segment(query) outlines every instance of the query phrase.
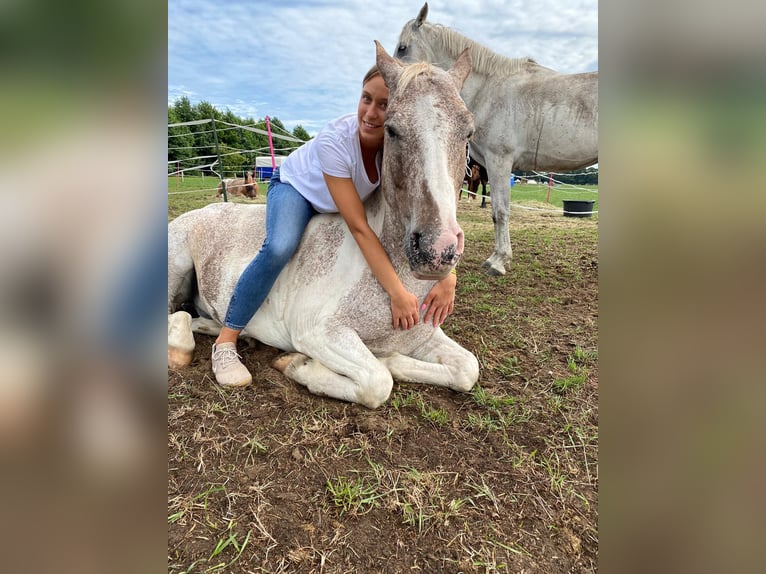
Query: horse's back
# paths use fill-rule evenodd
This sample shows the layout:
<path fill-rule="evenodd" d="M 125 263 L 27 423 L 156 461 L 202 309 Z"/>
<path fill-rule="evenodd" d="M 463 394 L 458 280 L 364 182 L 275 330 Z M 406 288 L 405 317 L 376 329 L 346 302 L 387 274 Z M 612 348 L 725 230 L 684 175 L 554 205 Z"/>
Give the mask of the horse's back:
<path fill-rule="evenodd" d="M 311 218 L 296 252 L 278 277 L 267 298 L 245 331 L 249 335 L 271 344 L 276 344 L 265 333 L 275 322 L 300 321 L 299 315 L 312 316 L 340 304 L 340 299 L 359 278 L 366 266 L 357 247 L 340 216 L 336 214 L 321 214 Z M 265 239 L 266 206 L 229 203 L 217 203 L 184 214 L 169 224 L 169 259 L 181 252 L 188 255 L 196 273 L 201 307 L 210 316 L 220 321 L 224 316 L 236 282 L 245 268 L 257 255 Z M 280 348 L 286 348 L 284 341 L 280 340 Z"/>
<path fill-rule="evenodd" d="M 210 204 L 202 208 L 190 211 L 180 216 L 169 224 L 169 233 L 175 227 L 183 227 L 189 244 L 199 256 L 218 254 L 223 246 L 230 252 L 245 253 L 257 253 L 265 237 L 265 205 L 246 205 L 226 202 Z M 206 246 L 209 246 L 211 253 L 207 253 Z"/>
<path fill-rule="evenodd" d="M 526 99 L 546 105 L 555 106 L 568 105 L 578 105 L 597 110 L 598 94 L 598 72 L 571 74 L 557 73 L 542 75 L 520 75 L 514 83 L 516 87 L 512 91 L 515 97 Z"/>

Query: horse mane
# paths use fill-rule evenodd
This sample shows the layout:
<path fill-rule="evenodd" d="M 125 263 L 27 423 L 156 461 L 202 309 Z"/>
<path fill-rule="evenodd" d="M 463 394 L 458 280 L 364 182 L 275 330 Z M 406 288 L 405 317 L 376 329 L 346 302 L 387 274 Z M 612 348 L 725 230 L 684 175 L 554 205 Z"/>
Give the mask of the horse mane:
<path fill-rule="evenodd" d="M 472 71 L 489 76 L 506 75 L 512 75 L 521 72 L 531 73 L 545 71 L 554 71 L 539 64 L 533 59 L 529 57 L 517 58 L 509 58 L 496 53 L 479 43 L 466 37 L 454 30 L 441 24 L 432 24 L 424 22 L 421 26 L 423 33 L 428 35 L 430 41 L 437 45 L 447 52 L 451 57 L 456 58 L 466 47 L 470 47 L 471 51 Z M 412 28 L 408 27 L 407 31 L 411 33 Z M 406 43 L 410 38 L 405 38 Z"/>
<path fill-rule="evenodd" d="M 405 67 L 398 81 L 398 90 L 402 90 L 416 77 L 422 75 L 430 75 L 432 72 L 432 68 L 430 64 L 425 62 L 419 62 L 405 66 Z"/>

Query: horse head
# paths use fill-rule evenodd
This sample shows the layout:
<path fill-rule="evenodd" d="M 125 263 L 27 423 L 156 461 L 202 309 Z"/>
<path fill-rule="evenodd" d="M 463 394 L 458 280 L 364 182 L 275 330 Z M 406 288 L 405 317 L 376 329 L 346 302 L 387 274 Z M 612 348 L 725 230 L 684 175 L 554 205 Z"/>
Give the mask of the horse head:
<path fill-rule="evenodd" d="M 474 132 L 473 117 L 460 96 L 460 91 L 471 70 L 470 52 L 465 49 L 451 70 L 445 71 L 426 63 L 404 65 L 387 54 L 380 44 L 376 41 L 377 65 L 390 92 L 386 114 L 381 189 L 391 217 L 390 226 L 394 235 L 403 233 L 404 253 L 411 270 L 418 279 L 440 279 L 450 272 L 463 253 L 464 235 L 456 219 L 456 193 L 463 181 L 466 142 Z"/>
<path fill-rule="evenodd" d="M 409 21 L 404 27 L 400 35 L 395 53 L 395 57 L 406 62 L 414 62 L 423 61 L 434 62 L 433 54 L 430 49 L 430 43 L 426 41 L 422 38 L 423 32 L 423 24 L 425 23 L 428 12 L 428 5 L 426 1 L 415 19 Z"/>

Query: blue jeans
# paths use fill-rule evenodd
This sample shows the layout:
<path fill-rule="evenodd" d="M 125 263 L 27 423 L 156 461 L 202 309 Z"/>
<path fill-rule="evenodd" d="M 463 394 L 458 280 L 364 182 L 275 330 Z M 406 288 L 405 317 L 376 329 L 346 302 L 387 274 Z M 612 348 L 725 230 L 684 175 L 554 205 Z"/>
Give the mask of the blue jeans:
<path fill-rule="evenodd" d="M 289 184 L 280 181 L 278 168 L 270 179 L 267 193 L 266 214 L 266 236 L 262 247 L 258 254 L 245 269 L 238 280 L 231 298 L 224 323 L 226 327 L 239 331 L 243 329 L 257 311 L 265 299 L 281 271 L 288 262 L 298 247 L 304 231 L 310 220 L 317 212 L 305 198 Z"/>

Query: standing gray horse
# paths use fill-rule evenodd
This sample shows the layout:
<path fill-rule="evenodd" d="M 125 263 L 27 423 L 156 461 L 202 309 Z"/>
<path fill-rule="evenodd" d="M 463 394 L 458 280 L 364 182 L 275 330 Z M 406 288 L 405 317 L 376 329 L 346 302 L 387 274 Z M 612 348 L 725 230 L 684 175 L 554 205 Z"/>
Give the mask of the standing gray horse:
<path fill-rule="evenodd" d="M 265 301 L 241 334 L 291 353 L 276 360 L 274 366 L 313 393 L 376 408 L 388 399 L 394 379 L 438 385 L 468 392 L 479 378 L 478 359 L 432 324 L 422 322 L 409 330 L 393 330 L 389 298 L 371 271 L 340 214 L 318 214 L 311 219 L 296 253 L 284 268 Z M 456 220 L 456 192 L 463 179 L 465 144 L 473 132 L 473 118 L 458 93 L 472 67 L 468 50 L 461 55 L 449 72 L 424 63 L 405 66 L 388 55 L 376 41 L 377 63 L 390 93 L 386 115 L 380 189 L 364 203 L 368 221 L 380 240 L 405 287 L 422 301 L 437 281 L 449 273 L 463 254 L 464 235 Z M 179 216 L 168 225 L 168 362 L 173 369 L 189 365 L 194 347 L 192 330 L 217 335 L 238 276 L 259 250 L 264 235 L 265 205 L 218 203 Z M 190 314 L 177 310 L 182 303 L 193 300 L 202 318 L 192 322 Z"/>
<path fill-rule="evenodd" d="M 565 171 L 592 165 L 598 161 L 598 72 L 575 74 L 562 74 L 540 65 L 528 58 L 506 58 L 444 26 L 425 22 L 429 6 L 426 2 L 416 18 L 404 24 L 394 56 L 408 62 L 425 61 L 447 68 L 453 64 L 458 54 L 468 46 L 471 50 L 473 65 L 472 74 L 464 84 L 461 95 L 475 118 L 476 132 L 470 143 L 470 155 L 487 168 L 492 196 L 492 214 L 495 226 L 495 252 L 482 264 L 492 275 L 505 275 L 505 264 L 512 256 L 508 224 L 510 203 L 509 180 L 513 169 L 526 170 Z"/>

